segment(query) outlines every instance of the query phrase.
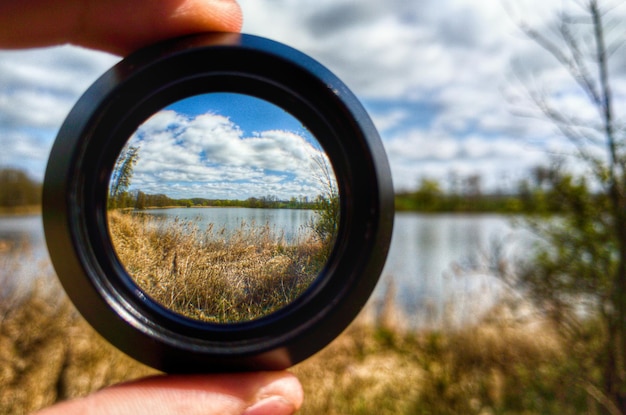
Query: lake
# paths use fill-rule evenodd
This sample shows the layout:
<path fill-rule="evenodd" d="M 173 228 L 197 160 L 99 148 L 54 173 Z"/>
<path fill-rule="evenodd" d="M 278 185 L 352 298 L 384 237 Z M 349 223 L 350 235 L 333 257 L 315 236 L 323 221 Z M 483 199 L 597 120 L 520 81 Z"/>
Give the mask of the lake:
<path fill-rule="evenodd" d="M 497 279 L 483 266 L 495 246 L 500 244 L 506 247 L 506 257 L 522 255 L 530 238 L 527 233 L 512 226 L 510 217 L 495 215 L 420 214 L 410 212 L 396 214 L 393 236 L 387 263 L 372 301 L 381 301 L 391 280 L 398 305 L 408 325 L 416 327 L 462 324 L 480 316 L 497 300 L 501 287 Z M 286 239 L 292 236 L 313 218 L 314 212 L 309 210 L 222 208 L 190 209 L 171 209 L 151 210 L 149 214 L 175 216 L 184 219 L 197 220 L 201 217 L 200 223 L 214 221 L 232 229 L 240 226 L 242 222 L 261 224 L 268 223 L 279 232 L 284 232 Z M 0 217 L 0 259 L 10 253 L 10 247 L 24 240 L 32 243 L 35 259 L 47 258 L 40 215 L 17 217 Z M 24 258 L 24 270 L 14 273 L 14 280 L 27 281 L 27 275 L 37 275 L 33 268 L 35 260 Z M 0 277 L 8 271 L 0 269 Z"/>
<path fill-rule="evenodd" d="M 27 288 L 32 282 L 34 277 L 42 275 L 50 275 L 51 267 L 43 234 L 43 227 L 41 215 L 25 215 L 23 216 L 0 216 L 0 299 L 5 293 L 18 288 Z M 17 249 L 22 245 L 30 246 L 29 250 Z M 14 259 L 17 251 L 22 257 L 15 261 Z M 17 270 L 13 266 L 17 261 L 20 265 Z"/>
<path fill-rule="evenodd" d="M 215 232 L 224 229 L 228 233 L 235 232 L 243 226 L 263 226 L 268 225 L 275 235 L 284 237 L 289 243 L 299 234 L 306 234 L 311 230 L 308 226 L 315 218 L 315 211 L 304 209 L 259 209 L 236 207 L 227 207 L 223 208 L 186 208 L 152 209 L 141 212 L 161 218 L 178 218 L 184 221 L 193 221 L 201 228 L 215 223 Z"/>
<path fill-rule="evenodd" d="M 502 291 L 502 283 L 488 270 L 489 261 L 493 259 L 495 249 L 501 249 L 501 255 L 508 260 L 522 257 L 532 239 L 528 231 L 514 226 L 512 217 L 492 214 L 422 214 L 410 212 L 400 212 L 395 215 L 394 230 L 389 255 L 374 300 L 384 295 L 387 284 L 392 280 L 396 293 L 396 299 L 405 319 L 410 326 L 423 327 L 427 326 L 458 325 L 477 319 L 494 305 Z"/>

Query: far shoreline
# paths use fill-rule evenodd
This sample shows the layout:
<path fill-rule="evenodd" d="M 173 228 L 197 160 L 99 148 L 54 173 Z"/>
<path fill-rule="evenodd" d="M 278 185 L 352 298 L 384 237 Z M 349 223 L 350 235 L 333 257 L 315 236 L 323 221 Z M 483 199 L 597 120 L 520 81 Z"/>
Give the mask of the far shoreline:
<path fill-rule="evenodd" d="M 30 216 L 37 215 L 41 215 L 42 211 L 42 207 L 39 205 L 26 205 L 28 206 L 5 207 L 0 207 L 0 217 Z"/>

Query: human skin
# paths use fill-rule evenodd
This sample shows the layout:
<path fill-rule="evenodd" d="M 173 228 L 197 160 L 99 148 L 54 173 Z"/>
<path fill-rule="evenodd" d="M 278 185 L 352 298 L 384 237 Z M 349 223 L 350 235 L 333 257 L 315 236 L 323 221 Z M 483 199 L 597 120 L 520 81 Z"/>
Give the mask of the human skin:
<path fill-rule="evenodd" d="M 207 31 L 225 31 L 236 32 L 240 31 L 243 20 L 240 6 L 233 0 L 42 0 L 0 1 L 0 48 L 25 48 L 63 44 L 68 43 L 109 52 L 120 55 L 126 55 L 141 47 L 157 41 L 182 35 Z"/>
<path fill-rule="evenodd" d="M 72 44 L 125 56 L 138 48 L 161 40 L 187 34 L 210 31 L 240 32 L 242 21 L 241 7 L 233 0 L 0 0 L 0 50 Z M 295 377 L 286 371 L 235 374 L 177 375 L 164 375 L 142 379 L 110 387 L 85 397 L 64 402 L 39 411 L 38 415 L 93 415 L 116 414 L 151 415 L 195 415 L 286 415 L 295 413 L 301 405 L 303 397 L 301 385 Z"/>
<path fill-rule="evenodd" d="M 302 389 L 296 378 L 285 372 L 258 372 L 241 374 L 196 375 L 179 376 L 173 375 L 148 378 L 107 388 L 86 397 L 61 403 L 40 411 L 35 415 L 111 415 L 115 414 L 150 415 L 219 415 L 287 415 L 295 413 L 302 403 Z"/>

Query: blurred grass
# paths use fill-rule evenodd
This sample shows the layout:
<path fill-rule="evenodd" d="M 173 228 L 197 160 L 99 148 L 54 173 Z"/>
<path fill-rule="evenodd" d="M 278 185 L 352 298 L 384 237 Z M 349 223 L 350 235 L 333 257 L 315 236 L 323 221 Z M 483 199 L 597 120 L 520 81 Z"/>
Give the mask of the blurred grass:
<path fill-rule="evenodd" d="M 536 314 L 524 319 L 512 311 L 514 304 L 508 302 L 496 307 L 480 324 L 447 330 L 408 331 L 402 323 L 406 317 L 397 309 L 392 296 L 387 296 L 382 307 L 368 307 L 351 326 L 328 347 L 292 370 L 302 381 L 305 391 L 305 403 L 301 414 L 525 414 L 594 414 L 593 390 L 581 381 L 582 356 L 593 356 L 595 339 L 603 334 L 593 331 L 594 324 L 589 322 L 590 334 L 588 343 L 573 345 L 563 344 L 557 332 Z M 16 292 L 0 300 L 0 414 L 23 414 L 65 399 L 82 396 L 111 384 L 147 375 L 155 372 L 121 354 L 99 337 L 78 315 L 61 291 L 47 265 L 42 263 L 37 280 L 29 290 Z M 22 246 L 0 253 L 0 284 L 5 284 L 19 270 L 29 246 Z"/>
<path fill-rule="evenodd" d="M 34 266 L 30 265 L 27 270 L 39 273 L 31 276 L 32 286 L 12 285 L 12 279 L 18 276 L 24 278 L 23 265 L 35 260 L 27 243 L 13 244 L 10 250 L 0 251 L 0 286 L 12 288 L 12 292 L 4 292 L 0 302 L 0 414 L 24 414 L 66 399 L 85 395 L 108 385 L 154 372 L 120 353 L 98 336 L 78 314 L 62 291 L 46 260 Z"/>

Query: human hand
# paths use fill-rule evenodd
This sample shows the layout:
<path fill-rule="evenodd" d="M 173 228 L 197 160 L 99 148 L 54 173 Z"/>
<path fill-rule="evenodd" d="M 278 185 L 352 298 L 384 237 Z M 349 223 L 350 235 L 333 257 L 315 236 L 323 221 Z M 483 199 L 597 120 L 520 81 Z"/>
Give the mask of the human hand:
<path fill-rule="evenodd" d="M 187 34 L 209 31 L 223 31 L 238 32 L 242 24 L 242 12 L 235 0 L 43 0 L 25 0 L 21 1 L 0 1 L 0 48 L 22 48 L 54 45 L 68 43 L 118 54 L 125 55 L 143 46 L 165 39 Z"/>
<path fill-rule="evenodd" d="M 83 398 L 64 402 L 38 412 L 34 415 L 103 415 L 122 414 L 145 415 L 192 415 L 196 414 L 211 415 L 284 415 L 296 413 L 302 402 L 302 390 L 299 382 L 294 376 L 284 372 L 263 372 L 257 373 L 182 376 L 174 375 L 153 377 L 110 387 Z"/>

